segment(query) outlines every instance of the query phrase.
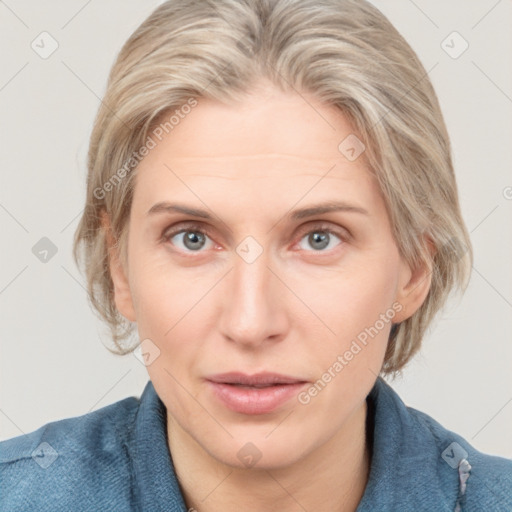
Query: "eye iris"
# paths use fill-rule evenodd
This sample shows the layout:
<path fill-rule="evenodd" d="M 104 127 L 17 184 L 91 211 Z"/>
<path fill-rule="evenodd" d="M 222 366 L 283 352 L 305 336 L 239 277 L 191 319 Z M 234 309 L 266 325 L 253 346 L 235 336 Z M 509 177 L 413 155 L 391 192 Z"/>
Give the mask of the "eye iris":
<path fill-rule="evenodd" d="M 329 234 L 325 232 L 320 231 L 316 231 L 316 232 L 311 233 L 308 238 L 309 238 L 309 241 L 314 248 L 318 249 L 322 249 L 326 247 L 328 245 L 329 241 Z M 314 244 L 319 243 L 319 246 Z"/>
<path fill-rule="evenodd" d="M 192 250 L 200 248 L 204 245 L 205 238 L 203 234 L 194 231 L 190 231 L 185 233 L 184 239 L 184 243 L 187 248 Z"/>

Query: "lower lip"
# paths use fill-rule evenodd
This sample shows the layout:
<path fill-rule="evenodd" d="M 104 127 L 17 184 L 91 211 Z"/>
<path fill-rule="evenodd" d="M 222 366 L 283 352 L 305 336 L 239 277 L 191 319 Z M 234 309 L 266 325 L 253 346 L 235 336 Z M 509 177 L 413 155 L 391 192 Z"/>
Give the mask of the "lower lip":
<path fill-rule="evenodd" d="M 263 388 L 245 387 L 229 384 L 207 381 L 216 396 L 225 406 L 234 411 L 239 413 L 253 415 L 270 413 L 298 394 L 299 392 L 307 383 L 303 382 L 294 384 L 287 384 L 275 385 Z"/>

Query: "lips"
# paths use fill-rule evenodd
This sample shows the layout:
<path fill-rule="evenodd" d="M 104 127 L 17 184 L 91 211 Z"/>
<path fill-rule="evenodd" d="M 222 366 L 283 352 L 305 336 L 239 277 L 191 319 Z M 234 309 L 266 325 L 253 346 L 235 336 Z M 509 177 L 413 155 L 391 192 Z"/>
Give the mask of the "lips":
<path fill-rule="evenodd" d="M 266 414 L 274 411 L 291 399 L 308 383 L 304 379 L 275 373 L 265 372 L 249 375 L 238 372 L 231 372 L 210 376 L 206 380 L 215 398 L 225 406 L 233 411 L 243 414 Z"/>
<path fill-rule="evenodd" d="M 231 372 L 215 375 L 207 378 L 207 380 L 218 383 L 231 384 L 255 387 L 264 387 L 281 384 L 295 384 L 299 382 L 306 382 L 302 379 L 275 373 L 263 372 L 253 375 L 249 375 L 238 372 Z"/>

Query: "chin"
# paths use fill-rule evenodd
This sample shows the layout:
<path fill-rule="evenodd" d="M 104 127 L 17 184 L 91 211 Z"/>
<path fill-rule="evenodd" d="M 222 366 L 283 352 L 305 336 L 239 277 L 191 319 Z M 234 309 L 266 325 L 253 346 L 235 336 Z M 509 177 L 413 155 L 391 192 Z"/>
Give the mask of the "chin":
<path fill-rule="evenodd" d="M 237 469 L 273 470 L 287 467 L 295 463 L 306 455 L 304 442 L 299 443 L 293 442 L 283 442 L 283 438 L 276 436 L 273 440 L 260 434 L 252 436 L 246 434 L 244 436 L 236 437 L 221 445 L 217 444 L 211 447 L 203 445 L 203 448 L 214 458 L 221 463 Z"/>

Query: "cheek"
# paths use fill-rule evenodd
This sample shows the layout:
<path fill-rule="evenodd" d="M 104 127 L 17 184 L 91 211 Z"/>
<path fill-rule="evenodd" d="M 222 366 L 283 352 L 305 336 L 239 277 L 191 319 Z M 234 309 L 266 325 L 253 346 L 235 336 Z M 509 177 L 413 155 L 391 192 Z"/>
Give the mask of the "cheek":
<path fill-rule="evenodd" d="M 136 313 L 139 333 L 147 337 L 163 340 L 169 337 L 182 318 L 184 323 L 187 323 L 186 312 L 201 298 L 197 288 L 178 271 L 170 274 L 169 269 L 162 266 L 147 263 L 140 266 L 137 272 L 134 272 L 133 280 L 134 288 L 134 306 Z"/>
<path fill-rule="evenodd" d="M 323 323 L 325 328 L 329 328 L 330 335 L 339 339 L 355 336 L 363 329 L 372 325 L 379 319 L 381 314 L 393 314 L 393 310 L 388 311 L 392 306 L 396 294 L 397 278 L 397 259 L 393 256 L 393 251 L 389 251 L 389 255 L 376 254 L 358 255 L 346 260 L 338 269 L 293 269 L 287 277 L 288 284 L 319 319 L 313 323 Z"/>
<path fill-rule="evenodd" d="M 190 289 L 181 272 L 170 264 L 169 259 L 156 240 L 149 239 L 149 235 L 145 234 L 143 229 L 134 224 L 134 228 L 130 240 L 129 277 L 133 303 L 136 315 L 140 337 L 163 339 L 165 334 L 177 320 L 177 315 L 181 312 L 185 297 Z"/>
<path fill-rule="evenodd" d="M 133 276 L 136 299 L 134 306 L 136 311 L 138 332 L 141 340 L 150 339 L 158 355 L 146 369 L 158 393 L 174 416 L 180 418 L 192 413 L 194 417 L 202 417 L 200 408 L 195 409 L 196 402 L 190 398 L 189 392 L 195 396 L 196 390 L 188 384 L 194 380 L 198 355 L 204 352 L 205 335 L 211 328 L 208 318 L 208 300 L 203 300 L 208 283 L 195 282 L 176 268 L 172 272 L 169 266 L 147 260 L 134 269 Z"/>
<path fill-rule="evenodd" d="M 371 389 L 382 366 L 393 319 L 396 313 L 392 306 L 395 288 L 395 280 L 392 267 L 366 265 L 359 270 L 351 272 L 350 276 L 333 279 L 330 284 L 322 287 L 322 293 L 311 295 L 311 308 L 322 312 L 322 319 L 335 334 L 326 330 L 322 342 L 308 348 L 311 364 L 315 369 L 315 381 L 298 396 L 298 401 L 312 417 L 319 418 L 335 426 L 342 424 L 364 399 Z"/>
<path fill-rule="evenodd" d="M 149 338 L 160 350 L 161 356 L 159 360 L 170 372 L 186 374 L 187 368 L 201 350 L 207 339 L 207 334 L 213 332 L 215 315 L 214 310 L 215 301 L 218 300 L 218 291 L 212 289 L 220 276 L 211 271 L 202 271 L 197 268 L 183 268 L 170 264 L 160 250 L 156 255 L 141 252 L 138 257 L 134 256 L 131 277 L 138 332 L 141 340 Z"/>
<path fill-rule="evenodd" d="M 307 287 L 305 281 L 302 282 L 303 297 L 307 297 L 307 304 L 318 316 L 323 326 L 321 338 L 325 339 L 320 352 L 317 343 L 313 357 L 319 364 L 319 372 L 329 371 L 338 375 L 343 374 L 347 379 L 346 385 L 356 388 L 358 381 L 374 378 L 374 374 L 378 374 L 383 361 L 390 330 L 396 311 L 393 307 L 397 281 L 396 268 L 396 260 L 391 253 L 389 258 L 367 258 L 364 262 L 333 274 L 327 279 L 316 279 L 315 293 L 306 294 Z M 303 322 L 304 337 L 313 339 L 319 335 L 311 336 L 312 324 Z M 315 324 L 321 323 L 313 319 Z M 297 280 L 296 287 L 300 287 Z"/>

